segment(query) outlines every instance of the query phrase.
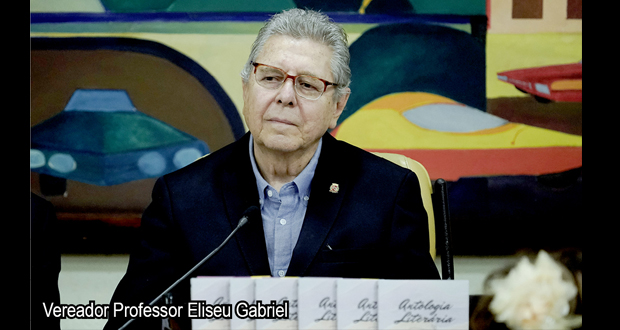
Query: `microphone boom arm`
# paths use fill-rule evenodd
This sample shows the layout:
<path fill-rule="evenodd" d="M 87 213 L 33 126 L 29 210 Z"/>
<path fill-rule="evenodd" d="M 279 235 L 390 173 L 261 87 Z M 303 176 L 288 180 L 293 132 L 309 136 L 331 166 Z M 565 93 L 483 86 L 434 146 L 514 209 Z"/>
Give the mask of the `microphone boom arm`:
<path fill-rule="evenodd" d="M 170 286 L 157 297 L 149 303 L 149 306 L 152 306 L 168 293 L 181 282 L 188 277 L 208 260 L 224 246 L 240 228 L 248 222 L 249 214 L 250 212 L 246 211 L 246 213 L 239 221 L 237 226 L 227 237 L 220 245 L 198 263 L 180 278 Z M 135 320 L 135 318 L 132 318 L 122 326 L 119 330 L 125 329 L 129 324 Z"/>

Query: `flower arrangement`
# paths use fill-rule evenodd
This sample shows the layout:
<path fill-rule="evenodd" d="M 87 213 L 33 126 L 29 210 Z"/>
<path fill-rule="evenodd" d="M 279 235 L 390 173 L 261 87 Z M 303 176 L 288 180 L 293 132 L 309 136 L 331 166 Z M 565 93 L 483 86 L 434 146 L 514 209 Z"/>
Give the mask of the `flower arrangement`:
<path fill-rule="evenodd" d="M 544 329 L 564 330 L 573 329 L 582 325 L 582 316 L 571 314 L 571 307 L 570 303 L 575 297 L 578 291 L 573 281 L 568 279 L 568 270 L 562 265 L 556 261 L 544 251 L 540 251 L 537 256 L 535 262 L 531 263 L 527 257 L 522 258 L 506 277 L 491 280 L 488 287 L 493 297 L 488 309 L 495 315 L 495 320 L 506 324 L 508 328 L 515 330 Z"/>

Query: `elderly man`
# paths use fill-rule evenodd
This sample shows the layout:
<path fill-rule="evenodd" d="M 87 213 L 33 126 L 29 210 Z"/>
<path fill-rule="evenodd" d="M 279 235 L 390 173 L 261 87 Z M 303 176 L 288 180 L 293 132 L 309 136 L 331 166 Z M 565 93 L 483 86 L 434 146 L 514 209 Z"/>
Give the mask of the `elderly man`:
<path fill-rule="evenodd" d="M 427 216 L 423 207 L 416 174 L 348 144 L 336 140 L 326 131 L 334 127 L 348 100 L 350 75 L 347 41 L 344 30 L 324 15 L 313 11 L 294 9 L 274 16 L 259 33 L 242 74 L 244 107 L 242 112 L 250 131 L 243 138 L 178 171 L 160 178 L 154 187 L 152 203 L 143 214 L 140 243 L 132 254 L 128 269 L 111 300 L 133 305 L 150 301 L 217 247 L 237 225 L 245 210 L 254 205 L 259 207 L 261 215 L 241 228 L 230 242 L 196 271 L 195 275 L 230 276 L 271 275 L 403 279 L 440 279 L 429 251 Z M 174 303 L 182 303 L 188 299 L 188 280 L 178 286 Z M 122 320 L 108 322 L 108 328 L 118 327 Z M 152 319 L 141 319 L 139 328 Z"/>

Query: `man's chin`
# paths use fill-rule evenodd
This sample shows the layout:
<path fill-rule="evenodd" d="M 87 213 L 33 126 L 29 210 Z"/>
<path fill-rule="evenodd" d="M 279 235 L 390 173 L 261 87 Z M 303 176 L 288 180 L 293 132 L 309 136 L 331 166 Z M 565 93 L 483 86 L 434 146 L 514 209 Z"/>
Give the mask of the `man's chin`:
<path fill-rule="evenodd" d="M 286 153 L 294 152 L 299 150 L 301 148 L 301 144 L 291 140 L 292 139 L 285 139 L 279 138 L 277 139 L 271 139 L 265 142 L 264 146 L 271 151 Z"/>
<path fill-rule="evenodd" d="M 308 147 L 304 145 L 303 140 L 298 137 L 282 135 L 273 135 L 263 139 L 257 140 L 258 145 L 262 145 L 266 149 L 273 152 L 287 153 L 291 153 L 299 151 Z"/>

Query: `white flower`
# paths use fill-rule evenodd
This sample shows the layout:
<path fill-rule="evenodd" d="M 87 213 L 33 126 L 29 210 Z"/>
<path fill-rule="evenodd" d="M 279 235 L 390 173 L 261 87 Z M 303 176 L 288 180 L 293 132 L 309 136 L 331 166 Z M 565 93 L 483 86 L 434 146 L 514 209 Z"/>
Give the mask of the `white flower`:
<path fill-rule="evenodd" d="M 570 309 L 569 303 L 577 295 L 577 288 L 573 282 L 563 278 L 563 274 L 567 271 L 563 266 L 554 260 L 544 251 L 540 251 L 533 265 L 528 258 L 523 257 L 505 278 L 492 280 L 489 287 L 494 296 L 490 304 L 489 308 L 494 315 L 497 322 L 505 323 L 512 330 L 546 329 L 563 330 L 572 328 L 581 324 L 581 316 L 569 315 Z"/>

